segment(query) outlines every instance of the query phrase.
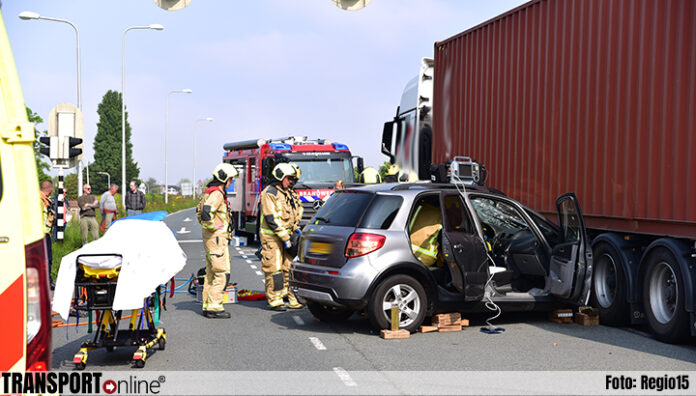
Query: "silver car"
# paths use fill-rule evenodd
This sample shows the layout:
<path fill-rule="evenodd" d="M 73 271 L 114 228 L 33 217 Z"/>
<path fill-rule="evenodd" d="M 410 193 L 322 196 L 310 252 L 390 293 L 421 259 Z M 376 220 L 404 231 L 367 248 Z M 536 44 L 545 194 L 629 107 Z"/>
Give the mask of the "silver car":
<path fill-rule="evenodd" d="M 458 188 L 453 184 L 410 183 L 406 184 L 383 184 L 335 192 L 303 230 L 298 256 L 292 264 L 290 285 L 298 296 L 303 299 L 314 316 L 322 321 L 347 320 L 356 310 L 364 310 L 372 325 L 379 330 L 391 327 L 391 307 L 399 308 L 399 328 L 414 331 L 434 312 L 483 312 L 492 301 L 504 311 L 549 309 L 563 302 L 587 304 L 592 270 L 592 256 L 580 210 L 574 194 L 564 194 L 556 200 L 560 227 L 496 190 L 479 187 Z M 416 206 L 423 201 L 438 206 L 442 212 L 443 226 L 438 238 L 444 265 L 427 267 L 413 254 L 407 229 Z"/>

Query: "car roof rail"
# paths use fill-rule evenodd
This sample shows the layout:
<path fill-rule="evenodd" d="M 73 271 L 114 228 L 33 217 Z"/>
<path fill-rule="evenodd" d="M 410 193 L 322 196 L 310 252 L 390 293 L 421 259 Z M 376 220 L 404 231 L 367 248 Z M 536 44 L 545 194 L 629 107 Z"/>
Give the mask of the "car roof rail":
<path fill-rule="evenodd" d="M 454 189 L 457 187 L 453 184 L 449 183 L 434 183 L 428 182 L 424 183 L 401 183 L 394 186 L 391 190 L 394 191 L 398 191 L 407 190 L 415 187 L 416 188 L 424 189 L 427 188 L 443 189 L 445 188 L 450 189 Z"/>

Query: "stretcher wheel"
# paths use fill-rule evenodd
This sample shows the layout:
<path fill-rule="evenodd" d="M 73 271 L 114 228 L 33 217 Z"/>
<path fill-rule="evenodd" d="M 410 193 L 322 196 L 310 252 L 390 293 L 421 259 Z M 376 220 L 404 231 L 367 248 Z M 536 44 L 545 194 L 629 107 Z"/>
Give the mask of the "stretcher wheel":
<path fill-rule="evenodd" d="M 86 368 L 86 364 L 85 362 L 81 362 L 79 363 L 75 363 L 75 368 L 78 370 L 84 370 Z"/>
<path fill-rule="evenodd" d="M 159 350 L 165 350 L 166 345 L 166 341 L 162 338 L 161 337 L 158 341 L 158 346 Z"/>
<path fill-rule="evenodd" d="M 141 359 L 134 361 L 134 367 L 137 368 L 143 368 L 145 365 L 145 361 Z"/>

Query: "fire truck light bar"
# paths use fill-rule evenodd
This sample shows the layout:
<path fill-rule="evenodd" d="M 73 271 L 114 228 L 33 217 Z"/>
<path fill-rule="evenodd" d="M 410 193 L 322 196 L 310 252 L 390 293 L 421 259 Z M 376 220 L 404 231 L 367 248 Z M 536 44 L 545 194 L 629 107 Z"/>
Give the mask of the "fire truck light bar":
<path fill-rule="evenodd" d="M 338 143 L 333 143 L 334 149 L 340 151 L 349 151 L 349 149 L 347 145 Z"/>
<path fill-rule="evenodd" d="M 269 146 L 275 151 L 291 151 L 292 149 L 291 145 L 284 143 L 269 143 Z"/>

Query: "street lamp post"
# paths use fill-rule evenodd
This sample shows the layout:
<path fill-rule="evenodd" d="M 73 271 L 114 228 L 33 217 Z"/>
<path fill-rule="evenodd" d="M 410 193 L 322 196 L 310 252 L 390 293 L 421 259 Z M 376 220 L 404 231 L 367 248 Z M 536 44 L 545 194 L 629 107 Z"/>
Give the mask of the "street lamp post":
<path fill-rule="evenodd" d="M 168 92 L 166 101 L 165 128 L 165 189 L 164 194 L 165 204 L 169 203 L 168 202 L 168 118 L 169 96 L 174 93 L 185 93 L 189 94 L 192 93 L 192 89 L 184 89 L 180 90 L 173 90 Z"/>
<path fill-rule="evenodd" d="M 196 127 L 198 122 L 201 121 L 205 121 L 212 122 L 214 118 L 207 117 L 205 118 L 201 118 L 196 120 L 194 123 L 193 156 L 193 197 L 195 200 L 196 196 L 196 183 L 197 185 L 196 178 Z"/>
<path fill-rule="evenodd" d="M 146 26 L 133 26 L 125 29 L 122 38 L 122 85 L 121 89 L 122 115 L 122 203 L 125 208 L 126 174 L 126 139 L 125 116 L 125 43 L 126 33 L 131 30 L 139 29 L 143 29 L 164 30 L 163 26 L 159 24 L 154 24 Z"/>
<path fill-rule="evenodd" d="M 95 172 L 99 174 L 106 175 L 107 177 L 107 190 L 111 188 L 110 178 L 110 174 L 107 172 Z M 125 192 L 122 193 L 125 194 Z"/>
<path fill-rule="evenodd" d="M 76 36 L 77 71 L 77 106 L 82 112 L 81 91 L 81 73 L 80 40 L 79 31 L 75 24 L 68 20 L 64 19 L 42 16 L 37 13 L 29 11 L 25 11 L 19 14 L 19 18 L 23 20 L 44 20 L 60 22 L 68 24 L 75 30 Z M 82 171 L 82 166 L 81 161 L 77 163 L 78 173 L 78 196 L 82 195 L 83 176 Z"/>

